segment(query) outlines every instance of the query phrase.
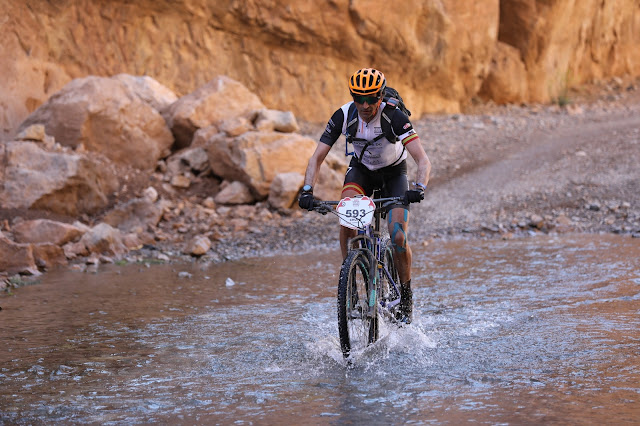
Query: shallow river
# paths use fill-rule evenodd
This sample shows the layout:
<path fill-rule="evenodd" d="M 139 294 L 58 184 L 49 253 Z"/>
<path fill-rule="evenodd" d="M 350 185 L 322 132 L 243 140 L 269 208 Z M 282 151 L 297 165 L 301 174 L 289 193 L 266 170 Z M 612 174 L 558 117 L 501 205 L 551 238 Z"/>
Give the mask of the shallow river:
<path fill-rule="evenodd" d="M 414 250 L 415 321 L 410 327 L 384 327 L 384 337 L 348 366 L 341 356 L 337 335 L 335 295 L 339 252 L 254 259 L 220 265 L 136 265 L 103 267 L 98 274 L 64 271 L 47 273 L 38 284 L 17 289 L 0 300 L 0 424 L 98 423 L 103 424 L 407 424 L 540 424 L 640 424 L 640 239 L 608 235 L 567 235 L 504 241 L 437 241 Z"/>

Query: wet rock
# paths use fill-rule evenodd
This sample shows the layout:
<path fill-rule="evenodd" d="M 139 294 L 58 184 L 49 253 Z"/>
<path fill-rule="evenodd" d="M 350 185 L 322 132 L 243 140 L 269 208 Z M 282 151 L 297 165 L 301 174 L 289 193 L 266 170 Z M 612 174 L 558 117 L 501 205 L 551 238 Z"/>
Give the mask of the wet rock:
<path fill-rule="evenodd" d="M 36 275 L 40 274 L 36 265 L 33 253 L 33 249 L 31 244 L 18 244 L 8 239 L 0 231 L 0 271 L 12 274 L 20 273 L 21 274 Z"/>
<path fill-rule="evenodd" d="M 39 269 L 50 269 L 56 266 L 64 266 L 68 264 L 67 258 L 62 247 L 56 244 L 46 243 L 42 244 L 34 244 L 32 245 L 35 262 Z"/>

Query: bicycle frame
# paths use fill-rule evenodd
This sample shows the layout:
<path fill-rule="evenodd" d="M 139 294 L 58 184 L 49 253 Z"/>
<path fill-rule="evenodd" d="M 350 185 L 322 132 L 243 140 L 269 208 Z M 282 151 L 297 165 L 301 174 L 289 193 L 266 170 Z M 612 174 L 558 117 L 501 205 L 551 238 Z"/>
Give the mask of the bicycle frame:
<path fill-rule="evenodd" d="M 356 236 L 350 239 L 347 247 L 348 251 L 355 250 L 363 251 L 369 259 L 370 270 L 368 275 L 373 278 L 374 285 L 369 290 L 369 298 L 368 302 L 370 312 L 375 313 L 374 306 L 378 301 L 378 308 L 384 316 L 389 318 L 393 317 L 392 311 L 401 301 L 400 283 L 395 281 L 384 259 L 382 239 L 381 222 L 385 214 L 389 211 L 391 206 L 403 200 L 402 196 L 372 199 L 376 207 L 371 223 L 358 228 Z M 387 279 L 397 297 L 391 300 L 387 300 L 382 297 L 382 289 L 380 285 L 383 277 Z M 336 206 L 338 202 L 329 201 L 325 202 L 320 201 L 316 210 L 324 214 L 331 212 L 337 216 L 341 216 L 335 209 L 328 206 Z"/>

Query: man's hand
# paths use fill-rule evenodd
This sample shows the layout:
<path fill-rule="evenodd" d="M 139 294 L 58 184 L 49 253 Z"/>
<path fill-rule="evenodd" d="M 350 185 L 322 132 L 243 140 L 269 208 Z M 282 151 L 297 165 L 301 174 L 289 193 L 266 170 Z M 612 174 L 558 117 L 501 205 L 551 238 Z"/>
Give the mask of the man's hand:
<path fill-rule="evenodd" d="M 312 192 L 302 192 L 299 198 L 299 203 L 298 203 L 301 208 L 310 211 L 312 211 L 314 206 L 314 197 Z"/>
<path fill-rule="evenodd" d="M 424 199 L 424 190 L 420 188 L 420 189 L 407 190 L 405 193 L 404 202 L 406 204 L 419 202 Z"/>

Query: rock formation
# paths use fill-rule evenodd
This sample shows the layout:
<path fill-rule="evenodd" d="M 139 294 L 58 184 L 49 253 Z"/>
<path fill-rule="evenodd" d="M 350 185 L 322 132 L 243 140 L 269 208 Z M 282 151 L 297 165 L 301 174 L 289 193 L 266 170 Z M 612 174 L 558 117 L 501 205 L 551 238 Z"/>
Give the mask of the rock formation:
<path fill-rule="evenodd" d="M 640 76 L 640 49 L 636 48 L 640 33 L 640 10 L 636 0 L 437 0 L 396 2 L 390 14 L 387 2 L 379 0 L 338 0 L 325 3 L 246 0 L 141 0 L 134 2 L 114 2 L 79 0 L 12 2 L 3 0 L 0 21 L 0 110 L 0 134 L 5 141 L 28 115 L 71 80 L 91 75 L 108 76 L 122 73 L 151 77 L 182 97 L 223 74 L 242 83 L 270 109 L 292 111 L 298 118 L 319 123 L 326 120 L 335 106 L 347 101 L 346 78 L 363 65 L 381 68 L 418 116 L 428 112 L 457 112 L 478 95 L 499 102 L 550 102 L 563 95 L 567 87 L 612 76 Z"/>

